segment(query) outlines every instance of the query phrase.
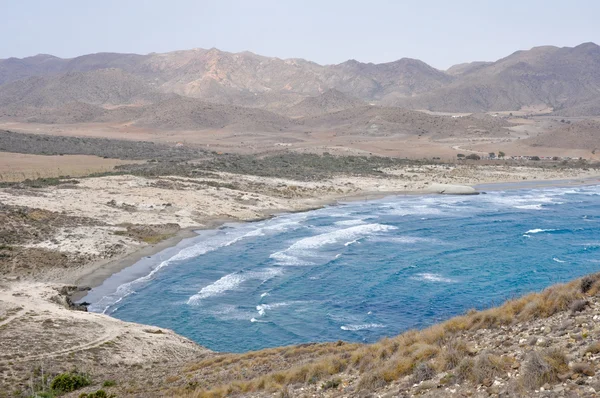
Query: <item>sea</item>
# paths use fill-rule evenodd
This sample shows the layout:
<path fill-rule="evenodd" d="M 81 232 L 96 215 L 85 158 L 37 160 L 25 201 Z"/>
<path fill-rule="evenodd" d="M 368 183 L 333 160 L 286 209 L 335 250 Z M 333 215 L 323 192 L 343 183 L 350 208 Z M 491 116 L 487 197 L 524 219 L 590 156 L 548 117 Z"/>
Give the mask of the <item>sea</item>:
<path fill-rule="evenodd" d="M 600 185 L 574 187 L 497 190 L 474 196 L 409 195 L 345 203 L 301 213 L 282 214 L 265 221 L 226 224 L 217 229 L 198 231 L 198 235 L 141 261 L 111 277 L 82 300 L 91 302 L 90 310 L 121 319 L 170 329 L 212 350 L 224 352 L 242 352 L 270 347 L 312 342 L 335 341 L 370 342 L 411 329 L 423 328 L 473 309 L 483 309 L 500 304 L 504 301 L 600 270 Z"/>

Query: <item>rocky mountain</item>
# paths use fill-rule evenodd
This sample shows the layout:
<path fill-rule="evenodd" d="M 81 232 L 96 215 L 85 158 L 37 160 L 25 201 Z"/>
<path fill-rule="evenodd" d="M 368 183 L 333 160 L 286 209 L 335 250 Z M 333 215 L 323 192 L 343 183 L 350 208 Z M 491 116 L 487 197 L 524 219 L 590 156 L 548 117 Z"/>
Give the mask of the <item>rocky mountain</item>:
<path fill-rule="evenodd" d="M 140 102 L 154 102 L 164 95 L 138 77 L 119 69 L 112 68 L 93 70 L 86 72 L 69 72 L 54 76 L 37 76 L 19 80 L 0 86 L 0 106 L 36 107 L 40 108 L 61 106 L 68 103 L 77 102 L 99 105 L 119 105 Z"/>
<path fill-rule="evenodd" d="M 445 71 L 448 74 L 452 76 L 456 76 L 465 74 L 470 73 L 490 65 L 493 62 L 474 61 L 476 62 L 465 63 L 454 65 Z"/>
<path fill-rule="evenodd" d="M 463 68 L 456 80 L 446 86 L 417 97 L 401 99 L 395 105 L 413 108 L 420 108 L 441 111 L 466 111 L 473 112 L 488 111 L 517 110 L 523 107 L 539 105 L 547 106 L 556 110 L 574 108 L 583 103 L 595 100 L 600 93 L 600 46 L 593 43 L 585 43 L 573 48 L 566 47 L 562 48 L 549 46 L 537 47 L 527 51 L 518 51 L 507 57 L 490 64 L 478 65 Z M 455 67 L 453 71 L 461 70 L 461 67 Z"/>
<path fill-rule="evenodd" d="M 56 106 L 70 102 L 81 102 L 99 105 L 111 105 L 136 102 L 159 102 L 166 99 L 157 94 L 175 94 L 216 103 L 276 110 L 306 107 L 308 117 L 319 100 L 312 100 L 301 106 L 303 100 L 319 96 L 332 90 L 362 101 L 387 106 L 457 112 L 475 112 L 516 110 L 529 106 L 552 107 L 557 114 L 600 113 L 600 47 L 593 43 L 585 43 L 572 48 L 545 46 L 517 52 L 495 62 L 479 62 L 457 65 L 445 71 L 438 70 L 418 60 L 406 58 L 383 64 L 364 63 L 352 60 L 336 65 L 321 65 L 302 59 L 283 59 L 262 56 L 248 52 L 231 53 L 213 49 L 196 49 L 159 54 L 153 53 L 145 55 L 109 53 L 90 54 L 71 59 L 62 59 L 48 55 L 39 55 L 22 59 L 11 58 L 0 61 L 0 106 L 17 103 L 26 106 Z"/>
<path fill-rule="evenodd" d="M 312 97 L 309 97 L 294 105 L 281 111 L 283 113 L 293 117 L 308 116 L 314 116 L 346 109 L 359 107 L 367 105 L 364 101 L 350 96 L 335 89 L 330 89 L 320 95 Z"/>

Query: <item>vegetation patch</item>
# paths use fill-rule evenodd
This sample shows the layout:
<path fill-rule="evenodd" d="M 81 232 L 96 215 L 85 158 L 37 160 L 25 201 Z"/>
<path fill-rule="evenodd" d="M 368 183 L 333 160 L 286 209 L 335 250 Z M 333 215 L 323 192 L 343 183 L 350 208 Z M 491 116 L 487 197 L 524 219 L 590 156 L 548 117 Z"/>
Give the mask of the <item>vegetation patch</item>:
<path fill-rule="evenodd" d="M 68 373 L 63 373 L 57 376 L 51 381 L 50 386 L 51 390 L 58 393 L 68 393 L 87 386 L 91 384 L 91 380 L 89 376 L 85 374 L 73 372 Z"/>

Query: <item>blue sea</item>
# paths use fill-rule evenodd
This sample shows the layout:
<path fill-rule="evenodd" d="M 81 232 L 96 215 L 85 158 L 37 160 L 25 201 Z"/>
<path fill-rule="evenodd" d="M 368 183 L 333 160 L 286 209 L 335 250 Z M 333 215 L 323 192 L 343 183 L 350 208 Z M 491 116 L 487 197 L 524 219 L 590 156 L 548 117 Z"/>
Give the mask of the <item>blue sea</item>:
<path fill-rule="evenodd" d="M 495 191 L 476 196 L 395 196 L 377 200 L 346 203 L 304 213 L 286 214 L 261 222 L 229 224 L 215 230 L 199 231 L 199 235 L 142 261 L 114 275 L 83 299 L 92 303 L 90 310 L 105 313 L 117 318 L 171 329 L 214 351 L 238 352 L 299 343 L 340 340 L 370 342 L 414 328 L 422 328 L 474 308 L 481 309 L 500 304 L 505 300 L 600 270 L 600 186 Z"/>

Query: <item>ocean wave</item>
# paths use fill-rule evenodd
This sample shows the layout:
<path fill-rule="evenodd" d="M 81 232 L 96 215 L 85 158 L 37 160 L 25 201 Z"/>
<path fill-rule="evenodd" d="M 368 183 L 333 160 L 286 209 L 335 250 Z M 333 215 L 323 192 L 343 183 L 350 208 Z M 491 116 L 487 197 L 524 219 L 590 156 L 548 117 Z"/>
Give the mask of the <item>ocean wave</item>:
<path fill-rule="evenodd" d="M 454 283 L 458 281 L 455 280 L 450 278 L 443 277 L 442 275 L 433 273 L 420 273 L 410 279 L 420 280 L 430 282 Z"/>
<path fill-rule="evenodd" d="M 555 229 L 543 229 L 535 228 L 537 229 L 532 229 L 525 232 L 525 234 L 535 234 L 545 232 L 552 232 L 557 230 Z"/>
<path fill-rule="evenodd" d="M 264 316 L 267 310 L 271 310 L 277 308 L 287 306 L 288 306 L 292 303 L 284 302 L 279 302 L 281 303 L 263 304 L 256 306 L 256 310 L 258 311 L 259 316 Z"/>
<path fill-rule="evenodd" d="M 286 232 L 290 230 L 296 229 L 296 228 L 301 226 L 301 223 L 298 221 L 285 221 L 270 225 L 266 225 L 255 229 L 245 234 L 244 237 L 250 237 L 263 236 L 267 233 L 276 232 L 274 233 L 281 232 Z"/>
<path fill-rule="evenodd" d="M 352 325 L 354 324 L 344 325 L 339 328 L 346 331 L 356 331 L 374 329 L 379 328 L 383 328 L 386 326 L 382 324 L 371 323 L 369 324 L 358 324 Z"/>
<path fill-rule="evenodd" d="M 397 236 L 393 237 L 384 237 L 373 239 L 373 240 L 389 242 L 403 244 L 427 243 L 439 242 L 438 240 L 433 238 L 428 238 L 409 236 Z"/>
<path fill-rule="evenodd" d="M 253 323 L 268 323 L 268 321 L 260 320 L 257 319 L 253 317 L 249 320 Z"/>
<path fill-rule="evenodd" d="M 351 241 L 344 243 L 344 247 L 345 245 L 346 247 L 356 243 L 358 243 L 359 239 L 358 238 Z"/>
<path fill-rule="evenodd" d="M 328 245 L 347 243 L 356 239 L 360 239 L 373 234 L 397 229 L 395 226 L 374 223 L 354 226 L 303 238 L 294 243 L 285 250 L 276 252 L 271 254 L 270 258 L 274 259 L 281 265 L 308 265 L 313 262 L 304 260 L 301 257 L 315 257 L 314 252 L 318 249 Z"/>
<path fill-rule="evenodd" d="M 559 259 L 555 257 L 554 256 L 553 261 L 560 263 L 565 263 L 565 261 Z"/>
<path fill-rule="evenodd" d="M 240 272 L 229 274 L 223 277 L 209 285 L 202 288 L 199 292 L 188 299 L 187 304 L 192 305 L 197 305 L 204 299 L 222 294 L 227 291 L 235 290 L 243 283 L 249 280 L 261 280 L 264 282 L 277 276 L 282 274 L 282 269 L 272 268 L 259 271 Z"/>
<path fill-rule="evenodd" d="M 442 214 L 442 210 L 436 207 L 432 207 L 428 205 L 413 205 L 406 207 L 398 208 L 394 207 L 386 212 L 387 214 L 400 216 L 419 215 L 437 215 Z M 449 214 L 451 213 L 445 212 L 443 214 Z"/>
<path fill-rule="evenodd" d="M 544 209 L 542 204 L 533 204 L 529 205 L 520 205 L 514 206 L 514 208 L 526 210 L 542 210 Z"/>
<path fill-rule="evenodd" d="M 184 248 L 168 259 L 161 262 L 147 274 L 132 281 L 119 285 L 114 292 L 103 297 L 97 302 L 90 306 L 90 311 L 99 311 L 103 313 L 108 313 L 113 305 L 132 294 L 140 287 L 146 284 L 152 280 L 158 272 L 174 263 L 197 257 L 202 255 L 231 245 L 237 242 L 244 237 L 244 233 L 238 232 L 234 234 L 227 234 L 210 238 L 194 245 Z"/>
<path fill-rule="evenodd" d="M 343 226 L 350 226 L 361 225 L 365 224 L 365 221 L 362 219 L 352 219 L 348 220 L 345 220 L 334 222 L 334 225 Z"/>

